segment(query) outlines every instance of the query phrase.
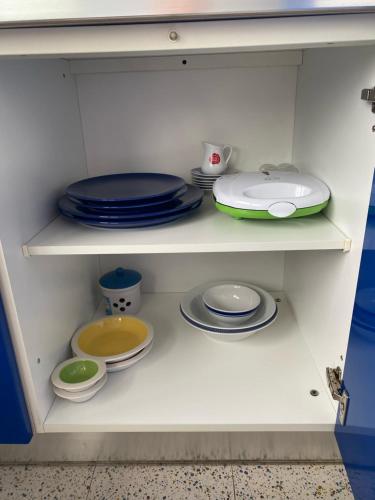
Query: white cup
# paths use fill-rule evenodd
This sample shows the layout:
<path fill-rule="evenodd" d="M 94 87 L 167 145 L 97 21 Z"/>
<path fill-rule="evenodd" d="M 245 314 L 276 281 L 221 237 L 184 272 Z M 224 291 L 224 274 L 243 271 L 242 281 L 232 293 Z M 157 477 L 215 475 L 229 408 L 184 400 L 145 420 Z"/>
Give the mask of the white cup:
<path fill-rule="evenodd" d="M 204 160 L 201 169 L 203 173 L 208 174 L 220 174 L 226 170 L 228 162 L 231 156 L 232 152 L 232 147 L 228 145 L 219 145 L 203 142 L 204 148 Z M 227 149 L 227 155 L 225 155 Z"/>

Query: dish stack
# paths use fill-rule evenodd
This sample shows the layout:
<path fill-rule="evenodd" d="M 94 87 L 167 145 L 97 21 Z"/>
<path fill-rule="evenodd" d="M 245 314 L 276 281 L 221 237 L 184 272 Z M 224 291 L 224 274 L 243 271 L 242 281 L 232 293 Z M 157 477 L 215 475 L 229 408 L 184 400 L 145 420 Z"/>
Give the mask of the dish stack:
<path fill-rule="evenodd" d="M 180 312 L 187 323 L 205 334 L 212 339 L 226 342 L 242 340 L 268 326 L 275 321 L 278 312 L 276 302 L 270 294 L 261 288 L 244 282 L 236 282 L 222 281 L 220 282 L 208 283 L 194 288 L 185 295 L 180 305 Z"/>
<path fill-rule="evenodd" d="M 206 191 L 212 191 L 215 181 L 221 177 L 228 175 L 234 174 L 238 171 L 228 168 L 223 172 L 219 174 L 206 174 L 199 168 L 195 168 L 191 170 L 192 184 Z"/>
<path fill-rule="evenodd" d="M 107 376 L 105 363 L 100 360 L 94 360 L 86 358 L 73 358 L 65 361 L 57 366 L 54 370 L 51 376 L 51 381 L 55 394 L 59 397 L 77 403 L 87 401 L 93 397 L 103 388 L 107 381 Z"/>
<path fill-rule="evenodd" d="M 145 321 L 135 316 L 125 315 L 116 315 L 114 316 L 108 316 L 88 324 L 79 329 L 74 335 L 71 342 L 72 351 L 76 356 L 83 357 L 104 363 L 106 367 L 106 372 L 116 372 L 124 370 L 135 364 L 145 357 L 152 350 L 153 333 L 153 329 L 151 325 Z"/>
<path fill-rule="evenodd" d="M 186 184 L 182 178 L 173 175 L 154 173 L 124 173 L 88 178 L 72 184 L 67 188 L 64 196 L 59 200 L 58 205 L 61 214 L 69 219 L 86 226 L 107 229 L 114 229 L 135 228 L 159 225 L 179 219 L 191 214 L 201 204 L 203 193 L 198 187 Z"/>

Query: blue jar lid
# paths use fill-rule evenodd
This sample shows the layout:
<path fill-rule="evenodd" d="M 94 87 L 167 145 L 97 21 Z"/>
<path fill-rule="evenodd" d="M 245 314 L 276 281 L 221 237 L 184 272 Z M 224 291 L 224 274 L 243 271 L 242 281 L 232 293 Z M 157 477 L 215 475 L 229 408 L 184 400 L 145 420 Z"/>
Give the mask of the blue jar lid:
<path fill-rule="evenodd" d="M 99 281 L 100 285 L 104 288 L 111 289 L 118 289 L 127 288 L 135 285 L 141 281 L 142 276 L 139 272 L 129 269 L 125 269 L 120 267 L 115 270 L 105 274 L 101 277 Z"/>

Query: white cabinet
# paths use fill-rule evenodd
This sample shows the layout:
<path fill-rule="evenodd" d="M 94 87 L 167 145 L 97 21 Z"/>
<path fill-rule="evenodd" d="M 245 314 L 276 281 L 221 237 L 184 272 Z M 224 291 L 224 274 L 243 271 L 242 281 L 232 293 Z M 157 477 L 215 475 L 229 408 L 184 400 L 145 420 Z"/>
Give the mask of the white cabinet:
<path fill-rule="evenodd" d="M 204 23 L 0 30 L 0 69 L 0 145 L 1 155 L 0 220 L 2 248 L 1 286 L 31 412 L 37 432 L 114 431 L 328 431 L 334 428 L 336 409 L 324 380 L 325 366 L 342 366 L 345 355 L 373 173 L 375 146 L 372 128 L 375 118 L 368 104 L 360 100 L 361 90 L 375 83 L 375 15 L 223 21 Z M 215 210 L 210 199 L 188 220 L 146 230 L 96 231 L 67 222 L 57 215 L 56 200 L 70 182 L 88 176 L 133 170 L 171 172 L 189 179 L 190 169 L 199 165 L 202 139 L 233 144 L 233 164 L 241 170 L 256 170 L 260 164 L 289 162 L 321 178 L 332 190 L 332 200 L 324 214 L 304 219 L 272 221 L 236 221 Z M 111 375 L 107 387 L 91 401 L 78 405 L 54 399 L 48 378 L 54 366 L 68 355 L 70 338 L 77 327 L 101 312 L 96 281 L 100 274 L 118 264 L 139 269 L 144 276 L 144 306 L 141 312 L 155 327 L 155 346 L 151 354 L 131 370 Z M 280 318 L 268 329 L 238 344 L 217 344 L 184 324 L 177 308 L 182 294 L 205 280 L 237 278 L 263 286 L 280 298 Z M 179 33 L 175 44 L 167 36 L 172 29 Z M 320 392 L 316 398 L 310 394 L 312 388 Z"/>

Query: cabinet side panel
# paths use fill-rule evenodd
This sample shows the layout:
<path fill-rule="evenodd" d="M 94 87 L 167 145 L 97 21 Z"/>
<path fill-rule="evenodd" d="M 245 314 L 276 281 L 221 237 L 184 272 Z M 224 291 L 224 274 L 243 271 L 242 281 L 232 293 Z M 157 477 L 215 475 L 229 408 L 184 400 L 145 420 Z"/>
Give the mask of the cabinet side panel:
<path fill-rule="evenodd" d="M 361 89 L 375 85 L 375 48 L 340 48 L 308 50 L 304 55 L 304 63 L 299 72 L 297 95 L 294 154 L 294 162 L 303 171 L 311 172 L 327 183 L 333 195 L 325 215 L 352 239 L 352 250 L 348 253 L 339 255 L 328 252 L 289 253 L 286 258 L 286 271 L 285 288 L 290 298 L 301 329 L 305 336 L 322 375 L 326 366 L 342 366 L 346 351 L 368 206 L 371 188 L 375 154 L 375 143 L 372 129 L 375 119 L 369 104 L 360 99 Z"/>
<path fill-rule="evenodd" d="M 78 75 L 77 79 L 89 173 L 94 175 L 135 170 L 148 171 L 173 172 L 190 181 L 190 169 L 200 166 L 203 158 L 202 141 L 230 144 L 235 148 L 230 163 L 239 169 L 256 170 L 261 163 L 290 162 L 293 134 L 295 91 L 297 67 L 252 68 L 207 69 L 184 71 L 160 71 L 92 74 Z"/>
<path fill-rule="evenodd" d="M 66 185 L 73 181 L 86 176 L 86 169 L 75 84 L 68 72 L 68 65 L 63 61 L 2 61 L 0 67 L 0 148 L 1 152 L 0 195 L 0 217 L 1 239 L 4 251 L 6 271 L 10 281 L 2 293 L 8 297 L 13 294 L 16 310 L 7 309 L 7 314 L 12 316 L 10 325 L 19 324 L 20 329 L 12 329 L 13 342 L 17 347 L 18 361 L 21 365 L 23 375 L 23 383 L 33 387 L 26 393 L 34 395 L 34 401 L 29 403 L 37 430 L 41 430 L 41 425 L 53 401 L 53 395 L 49 385 L 49 376 L 54 366 L 67 355 L 68 340 L 77 325 L 89 317 L 93 309 L 93 295 L 91 291 L 92 269 L 96 264 L 96 259 L 84 257 L 27 259 L 22 254 L 22 244 L 38 232 L 56 216 L 56 199 Z"/>

